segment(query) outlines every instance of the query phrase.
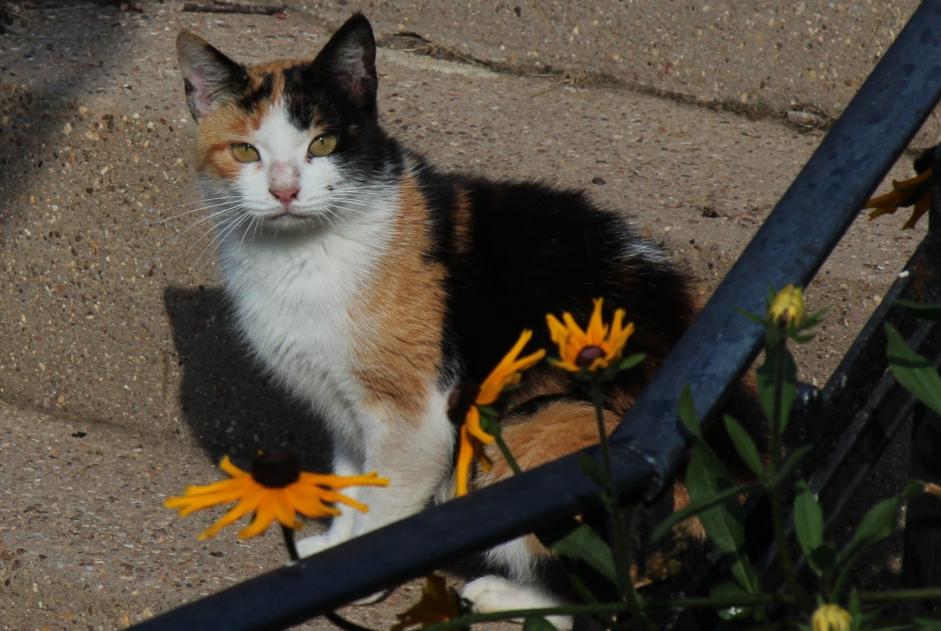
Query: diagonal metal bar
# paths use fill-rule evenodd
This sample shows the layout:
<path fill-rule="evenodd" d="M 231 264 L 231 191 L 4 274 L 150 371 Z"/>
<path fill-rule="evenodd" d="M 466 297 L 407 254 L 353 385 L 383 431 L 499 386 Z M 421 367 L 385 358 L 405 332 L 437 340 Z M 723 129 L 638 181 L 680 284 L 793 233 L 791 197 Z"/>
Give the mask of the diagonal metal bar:
<path fill-rule="evenodd" d="M 636 497 L 653 482 L 665 481 L 680 463 L 687 445 L 674 420 L 677 398 L 683 386 L 689 384 L 701 415 L 715 410 L 736 378 L 747 368 L 759 345 L 761 330 L 737 313 L 738 307 L 760 312 L 769 289 L 789 282 L 807 284 L 931 110 L 941 94 L 941 2 L 926 0 L 918 9 L 822 143 L 613 436 L 616 481 L 627 497 Z M 283 628 L 477 550 L 546 525 L 559 516 L 579 511 L 593 502 L 595 489 L 580 471 L 577 456 L 570 456 L 353 540 L 291 566 L 270 572 L 137 625 L 134 629 L 264 629 Z"/>

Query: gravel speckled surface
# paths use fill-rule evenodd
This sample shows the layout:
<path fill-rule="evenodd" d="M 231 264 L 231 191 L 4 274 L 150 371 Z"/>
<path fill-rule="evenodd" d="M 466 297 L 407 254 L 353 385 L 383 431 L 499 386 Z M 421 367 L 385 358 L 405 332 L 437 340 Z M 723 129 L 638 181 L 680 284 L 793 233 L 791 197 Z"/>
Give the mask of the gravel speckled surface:
<path fill-rule="evenodd" d="M 116 628 L 272 567 L 281 560 L 275 536 L 235 545 L 233 536 L 196 544 L 202 524 L 175 519 L 159 502 L 188 483 L 215 478 L 211 460 L 224 453 L 246 458 L 259 447 L 304 444 L 306 466 L 324 466 L 324 441 L 315 419 L 264 380 L 232 333 L 216 272 L 213 248 L 192 186 L 191 151 L 193 124 L 184 103 L 173 45 L 178 28 L 195 29 L 227 53 L 247 62 L 314 55 L 332 28 L 357 6 L 366 9 L 380 38 L 410 30 L 453 51 L 449 62 L 390 45 L 379 52 L 381 117 L 395 135 L 442 166 L 502 178 L 536 178 L 551 184 L 587 189 L 600 203 L 631 213 L 642 233 L 664 242 L 697 281 L 704 301 L 823 137 L 772 116 L 761 120 L 652 95 L 659 90 L 710 100 L 762 103 L 779 113 L 799 103 L 826 114 L 838 113 L 915 2 L 857 3 L 851 8 L 820 0 L 747 14 L 731 1 L 667 10 L 630 2 L 607 14 L 596 1 L 580 5 L 513 3 L 418 4 L 293 2 L 286 17 L 182 13 L 181 2 L 136 2 L 129 11 L 104 3 L 15 3 L 14 21 L 0 37 L 0 399 L 0 476 L 4 507 L 0 518 L 0 629 Z M 830 309 L 815 344 L 799 352 L 806 379 L 822 383 L 920 238 L 924 227 L 901 233 L 902 217 L 856 222 L 809 290 L 810 307 Z M 583 77 L 606 73 L 638 89 L 602 86 Z M 356 615 L 384 619 L 409 597 Z M 549 64 L 566 72 L 538 78 L 526 64 Z M 496 62 L 496 73 L 453 53 Z M 892 174 L 908 176 L 907 163 Z"/>

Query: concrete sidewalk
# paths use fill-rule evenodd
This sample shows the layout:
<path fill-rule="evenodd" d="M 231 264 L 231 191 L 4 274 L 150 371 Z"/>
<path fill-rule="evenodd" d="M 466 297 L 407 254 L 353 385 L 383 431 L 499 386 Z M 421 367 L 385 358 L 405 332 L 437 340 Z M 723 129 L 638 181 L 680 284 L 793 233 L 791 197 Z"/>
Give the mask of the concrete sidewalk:
<path fill-rule="evenodd" d="M 218 476 L 212 462 L 224 453 L 247 459 L 260 447 L 306 444 L 305 465 L 324 467 L 323 435 L 312 418 L 261 377 L 230 330 L 220 292 L 210 235 L 199 221 L 191 179 L 193 123 L 185 106 L 173 48 L 178 28 L 195 29 L 220 49 L 247 63 L 278 57 L 312 57 L 336 26 L 359 5 L 292 2 L 285 18 L 183 12 L 177 2 L 133 2 L 129 10 L 102 3 L 20 4 L 8 32 L 0 35 L 0 352 L 0 470 L 5 507 L 0 516 L 0 629 L 117 628 L 271 568 L 283 560 L 277 536 L 238 544 L 230 531 L 205 544 L 195 541 L 210 517 L 181 520 L 160 505 L 166 496 Z M 807 12 L 773 11 L 759 20 L 718 2 L 711 16 L 632 8 L 608 16 L 599 1 L 572 10 L 550 4 L 475 3 L 459 10 L 446 3 L 363 5 L 384 45 L 379 52 L 381 117 L 392 133 L 442 166 L 502 178 L 536 178 L 559 186 L 586 188 L 599 203 L 631 213 L 641 232 L 663 242 L 698 281 L 704 301 L 823 136 L 786 122 L 795 102 L 831 116 L 872 64 L 853 47 L 841 51 L 839 37 L 822 45 L 805 23 L 831 3 L 799 3 Z M 856 223 L 810 289 L 811 308 L 831 308 L 815 343 L 799 356 L 807 379 L 824 380 L 923 233 L 899 231 L 902 217 Z M 871 30 L 870 52 L 883 49 L 897 21 L 910 12 L 914 2 L 889 2 L 858 16 L 820 19 L 842 37 L 861 38 Z M 810 81 L 799 55 L 732 54 L 735 43 L 780 32 L 788 45 L 821 53 L 834 83 Z M 416 597 L 412 585 L 390 602 L 354 613 L 363 622 L 383 627 Z M 656 69 L 688 44 L 670 74 Z M 765 109 L 730 107 L 740 93 Z M 718 92 L 695 77 L 715 69 Z M 767 74 L 775 80 L 755 89 L 755 77 Z"/>

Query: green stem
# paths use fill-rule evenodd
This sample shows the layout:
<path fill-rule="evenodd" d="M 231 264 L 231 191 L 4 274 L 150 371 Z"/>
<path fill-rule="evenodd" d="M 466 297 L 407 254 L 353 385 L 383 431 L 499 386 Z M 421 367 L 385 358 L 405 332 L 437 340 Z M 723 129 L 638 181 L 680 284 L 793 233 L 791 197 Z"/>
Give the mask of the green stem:
<path fill-rule="evenodd" d="M 881 603 L 898 602 L 916 600 L 941 599 L 941 587 L 883 591 L 873 592 L 859 592 L 860 602 Z"/>
<path fill-rule="evenodd" d="M 295 543 L 294 530 L 281 524 L 281 528 L 286 548 L 290 558 L 293 561 L 298 561 L 299 557 Z"/>
<path fill-rule="evenodd" d="M 640 602 L 640 598 L 629 575 L 630 561 L 627 546 L 627 539 L 622 518 L 619 496 L 614 482 L 612 461 L 603 412 L 603 395 L 602 386 L 597 379 L 592 379 L 591 385 L 593 405 L 595 409 L 604 468 L 611 492 L 611 504 L 609 508 L 611 523 L 611 532 L 616 574 L 619 590 L 633 619 L 645 627 L 649 627 L 649 623 L 644 616 Z"/>
<path fill-rule="evenodd" d="M 495 432 L 492 434 L 498 447 L 514 474 L 519 474 L 522 472 L 515 458 L 509 449 L 502 436 L 502 429 L 497 425 Z"/>
<path fill-rule="evenodd" d="M 789 587 L 802 609 L 809 611 L 813 609 L 813 603 L 800 584 L 797 576 L 785 530 L 783 504 L 779 489 L 776 485 L 769 488 L 774 536 L 778 552 L 778 559 Z M 780 467 L 781 461 L 783 384 L 786 358 L 786 338 L 782 338 L 768 352 L 773 352 L 774 384 L 771 437 L 771 459 L 767 479 L 774 480 Z"/>

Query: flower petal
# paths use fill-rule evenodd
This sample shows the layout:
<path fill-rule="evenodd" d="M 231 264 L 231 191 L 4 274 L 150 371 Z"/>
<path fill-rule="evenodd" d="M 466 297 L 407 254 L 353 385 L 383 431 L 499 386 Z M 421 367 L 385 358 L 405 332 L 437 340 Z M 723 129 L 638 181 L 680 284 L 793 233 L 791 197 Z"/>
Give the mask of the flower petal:
<path fill-rule="evenodd" d="M 242 470 L 233 464 L 227 455 L 222 458 L 219 465 L 222 470 L 233 477 L 244 477 L 251 475 L 247 472 Z"/>
<path fill-rule="evenodd" d="M 255 511 L 255 517 L 249 526 L 241 531 L 238 535 L 240 539 L 246 539 L 254 537 L 264 532 L 274 519 L 274 499 L 270 493 L 262 493 L 262 494 Z"/>
<path fill-rule="evenodd" d="M 496 439 L 484 430 L 480 423 L 480 415 L 478 407 L 473 404 L 468 410 L 464 426 L 466 427 L 469 434 L 484 444 L 492 444 Z"/>
<path fill-rule="evenodd" d="M 294 485 L 285 488 L 285 491 L 292 505 L 296 511 L 309 518 L 318 519 L 325 517 L 339 515 L 341 512 L 338 508 L 325 504 L 317 491 L 311 488 Z"/>
<path fill-rule="evenodd" d="M 931 198 L 930 193 L 927 193 L 921 197 L 915 205 L 913 212 L 909 219 L 903 224 L 902 229 L 913 229 L 920 218 L 929 210 Z"/>
<path fill-rule="evenodd" d="M 275 520 L 276 519 L 282 526 L 295 530 L 301 528 L 301 522 L 295 517 L 295 510 L 285 487 L 271 493 Z"/>
<path fill-rule="evenodd" d="M 264 492 L 260 487 L 253 490 L 241 499 L 239 503 L 209 528 L 198 536 L 202 540 L 215 536 L 220 530 L 239 519 L 256 508 Z"/>
<path fill-rule="evenodd" d="M 469 434 L 465 423 L 461 428 L 459 434 L 459 449 L 456 466 L 456 496 L 460 497 L 466 495 L 468 491 L 468 483 L 470 468 L 474 450 L 471 444 Z"/>
<path fill-rule="evenodd" d="M 307 484 L 321 486 L 336 489 L 345 488 L 351 486 L 389 486 L 389 479 L 381 477 L 375 472 L 371 472 L 356 476 L 342 476 L 326 474 L 318 474 L 307 472 L 301 472 L 299 480 L 300 484 Z"/>
<path fill-rule="evenodd" d="M 606 333 L 604 324 L 602 318 L 602 312 L 603 298 L 596 298 L 594 301 L 594 307 L 586 333 L 587 341 L 587 345 L 600 345 L 604 338 Z"/>

